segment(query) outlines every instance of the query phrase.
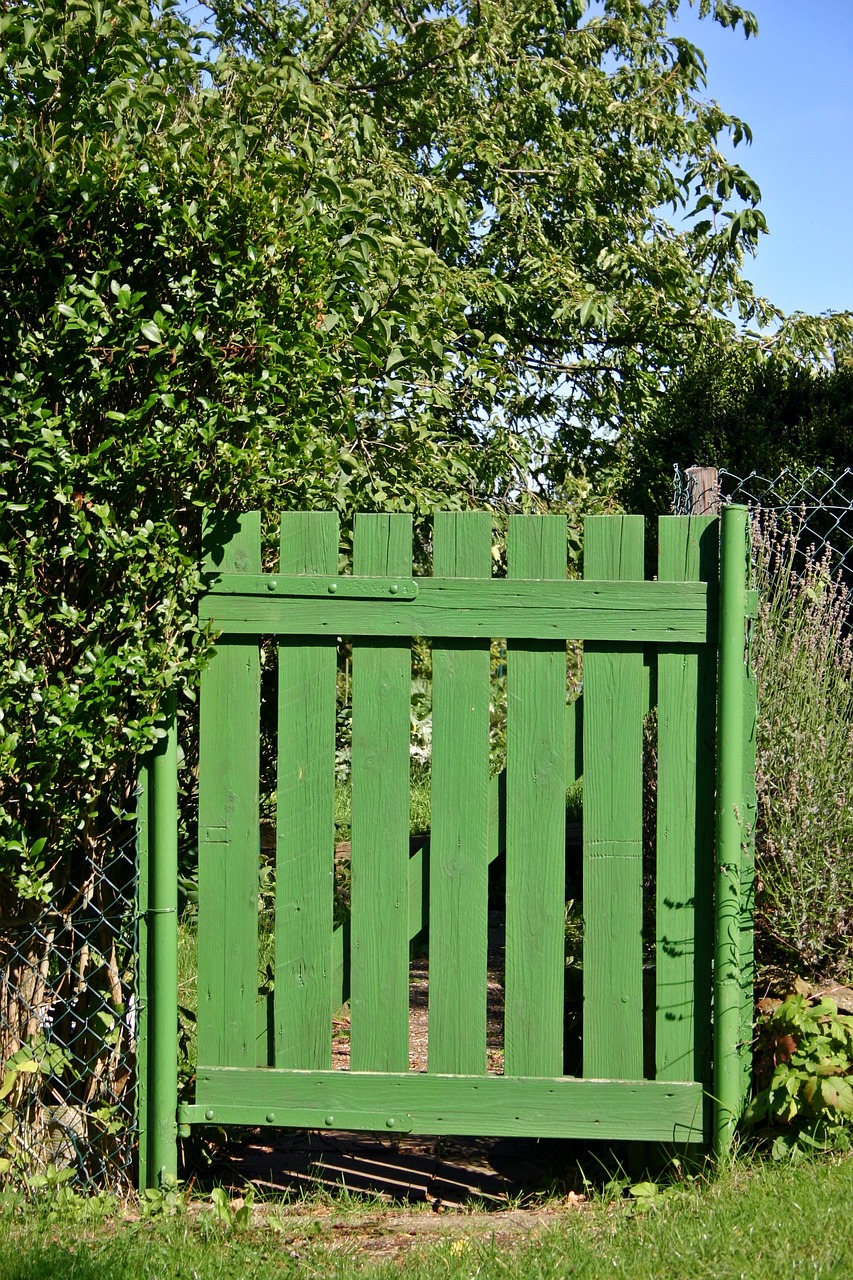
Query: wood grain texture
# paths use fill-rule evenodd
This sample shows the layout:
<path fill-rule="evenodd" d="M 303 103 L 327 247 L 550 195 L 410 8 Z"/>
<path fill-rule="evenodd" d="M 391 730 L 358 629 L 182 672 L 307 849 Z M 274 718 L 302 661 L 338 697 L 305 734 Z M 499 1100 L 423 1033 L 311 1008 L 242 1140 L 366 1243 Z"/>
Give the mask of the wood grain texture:
<path fill-rule="evenodd" d="M 198 1017 L 198 1062 L 211 1065 L 249 1066 L 255 1063 L 258 984 L 259 741 L 260 669 L 258 641 L 221 638 L 209 666 L 202 672 L 200 694 L 199 802 Z M 206 569 L 221 568 L 233 573 L 260 572 L 260 515 L 250 513 L 210 522 L 205 532 Z"/>
<path fill-rule="evenodd" d="M 702 1141 L 702 1090 L 699 1084 L 588 1081 L 569 1078 L 533 1079 L 486 1076 L 447 1076 L 428 1074 L 371 1074 L 367 1073 L 199 1070 L 197 1078 L 197 1103 L 178 1110 L 181 1122 L 257 1125 L 271 1124 L 310 1128 L 336 1128 L 431 1134 L 478 1134 L 486 1136 L 549 1136 L 580 1139 L 647 1140 L 682 1143 Z"/>
<path fill-rule="evenodd" d="M 433 646 L 433 667 L 429 959 L 429 1071 L 473 1075 L 486 1071 L 487 912 L 489 845 L 489 749 L 490 649 L 488 641 L 436 641 Z M 441 577 L 490 578 L 492 527 L 489 513 L 437 513 L 434 525 L 434 570 Z"/>
<path fill-rule="evenodd" d="M 754 1034 L 754 991 L 755 969 L 754 940 L 755 858 L 755 826 L 757 815 L 756 772 L 757 681 L 753 671 L 748 669 L 745 674 L 744 721 L 744 834 L 741 879 L 741 985 L 742 989 L 741 1036 L 742 1095 L 744 1103 L 748 1100 L 752 1079 L 752 1059 L 751 1046 Z"/>
<path fill-rule="evenodd" d="M 702 1080 L 710 1086 L 710 1013 L 713 900 L 716 645 L 662 650 L 658 655 L 656 925 L 656 1074 L 661 1080 Z M 659 579 L 717 581 L 718 521 L 713 517 L 693 517 L 662 517 L 659 524 Z"/>
<path fill-rule="evenodd" d="M 636 1079 L 643 1075 L 642 886 L 642 826 L 643 654 L 640 646 L 622 643 L 607 645 L 587 644 L 584 651 L 584 819 L 583 842 L 584 985 L 583 1057 L 584 1075 L 589 1078 Z M 642 580 L 644 570 L 643 521 L 639 516 L 589 517 L 585 523 L 584 574 L 591 579 Z"/>
<path fill-rule="evenodd" d="M 563 638 L 556 642 L 516 642 L 508 645 L 507 670 L 505 1073 L 511 1076 L 558 1076 L 563 1068 L 565 866 L 566 708 L 566 646 Z M 563 580 L 566 573 L 566 526 L 564 517 L 510 517 L 508 540 L 508 571 L 512 578 Z"/>
<path fill-rule="evenodd" d="M 330 1019 L 334 873 L 334 806 L 337 650 L 335 637 L 286 639 L 278 648 L 278 785 L 276 842 L 275 1064 L 280 1067 L 321 1068 L 331 1065 L 331 1024 Z M 282 514 L 280 530 L 280 569 L 287 574 L 334 574 L 338 564 L 339 523 L 335 514 L 325 512 Z"/>
<path fill-rule="evenodd" d="M 454 638 L 575 639 L 670 644 L 699 644 L 717 640 L 716 589 L 701 583 L 630 582 L 617 587 L 614 583 L 563 579 L 555 582 L 532 582 L 497 579 L 487 581 L 417 578 L 417 598 L 341 599 L 327 597 L 279 599 L 269 593 L 235 596 L 209 594 L 199 603 L 201 620 L 211 619 L 226 634 L 291 634 L 393 637 L 420 636 Z"/>
<path fill-rule="evenodd" d="M 409 981 L 409 911 L 408 907 L 411 663 L 409 638 L 357 640 L 353 646 L 352 743 L 351 964 L 351 1068 L 357 1071 L 403 1071 L 408 1067 Z M 357 515 L 354 536 L 354 572 L 368 576 L 411 575 L 412 523 L 408 515 Z M 406 607 L 382 604 L 382 608 Z"/>

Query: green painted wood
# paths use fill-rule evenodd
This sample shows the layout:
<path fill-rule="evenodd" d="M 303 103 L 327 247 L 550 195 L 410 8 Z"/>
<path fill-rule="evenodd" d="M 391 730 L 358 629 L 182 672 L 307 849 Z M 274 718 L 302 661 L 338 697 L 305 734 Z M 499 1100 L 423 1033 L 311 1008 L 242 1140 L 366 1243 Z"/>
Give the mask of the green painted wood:
<path fill-rule="evenodd" d="M 408 859 L 409 941 L 429 927 L 429 873 L 430 855 L 429 848 L 418 850 Z M 331 1011 L 334 1016 L 350 997 L 349 961 L 350 957 L 349 922 L 335 928 L 332 940 L 332 980 Z M 504 851 L 504 845 L 497 833 L 497 821 L 494 808 L 498 790 L 490 784 L 491 825 L 488 858 L 490 863 Z M 503 773 L 491 780 L 493 784 L 504 777 Z"/>
<path fill-rule="evenodd" d="M 331 939 L 333 924 L 334 862 L 334 816 L 337 649 L 335 637 L 309 637 L 299 640 L 286 638 L 278 647 L 278 784 L 276 838 L 276 940 L 275 1065 L 280 1067 L 321 1068 L 331 1065 Z M 338 564 L 339 525 L 337 515 L 327 512 L 291 512 L 280 516 L 280 569 L 285 574 L 334 574 Z"/>
<path fill-rule="evenodd" d="M 197 1077 L 197 1104 L 179 1108 L 181 1122 L 357 1129 L 440 1134 L 476 1134 L 486 1136 L 552 1136 L 561 1138 L 664 1141 L 679 1144 L 702 1141 L 702 1085 L 645 1081 L 622 1082 L 483 1076 L 450 1076 L 411 1073 L 374 1075 L 365 1073 L 208 1070 L 200 1067 Z"/>
<path fill-rule="evenodd" d="M 411 654 L 409 639 L 355 640 L 353 649 L 352 742 L 351 963 L 351 1069 L 355 1071 L 404 1071 L 408 1065 L 409 992 L 409 914 L 408 905 L 409 835 Z M 411 575 L 412 517 L 405 515 L 357 515 L 354 532 L 354 571 L 367 576 Z"/>
<path fill-rule="evenodd" d="M 730 1146 L 742 1106 L 743 1055 L 748 1049 L 743 1043 L 742 934 L 742 889 L 745 806 L 744 752 L 748 685 L 745 659 L 748 553 L 747 533 L 748 509 L 744 506 L 729 505 L 721 512 L 720 559 L 720 616 L 718 673 L 714 992 L 713 1151 L 717 1157 L 723 1156 Z"/>
<path fill-rule="evenodd" d="M 586 644 L 584 652 L 584 809 L 583 854 L 584 977 L 583 1062 L 587 1078 L 636 1079 L 643 1075 L 642 887 L 642 819 L 643 653 L 638 644 Z M 643 523 L 641 516 L 588 517 L 585 523 L 584 572 L 589 579 L 642 580 L 644 570 Z"/>
<path fill-rule="evenodd" d="M 255 576 L 217 574 L 208 581 L 206 589 L 213 594 L 263 595 L 278 598 L 323 598 L 377 600 L 381 599 L 391 603 L 399 603 L 417 598 L 418 592 L 417 582 L 409 577 L 372 578 L 352 575 L 341 575 L 331 572 L 321 575 L 307 573 L 295 575 L 283 570 Z M 331 517 L 333 513 L 317 512 L 312 514 L 322 518 Z"/>
<path fill-rule="evenodd" d="M 486 1072 L 487 901 L 488 897 L 490 642 L 437 640 L 433 645 L 429 969 L 429 1071 L 473 1075 Z M 435 573 L 442 577 L 491 578 L 492 519 L 488 513 L 437 513 L 434 524 L 433 555 Z"/>
<path fill-rule="evenodd" d="M 561 641 L 515 642 L 508 646 L 507 669 L 505 1073 L 510 1076 L 558 1076 L 563 1068 L 565 869 L 566 706 L 566 644 Z M 566 517 L 510 517 L 508 536 L 508 571 L 513 579 L 565 579 L 566 569 Z"/>
<path fill-rule="evenodd" d="M 744 830 L 740 904 L 741 908 L 741 959 L 740 964 L 742 999 L 741 1008 L 741 1052 L 742 1100 L 745 1105 L 750 1095 L 752 1080 L 752 1056 L 751 1047 L 754 1036 L 754 992 L 755 970 L 754 941 L 755 849 L 755 825 L 757 816 L 756 767 L 757 681 L 752 670 L 748 669 L 745 676 L 744 719 Z"/>
<path fill-rule="evenodd" d="M 711 1087 L 710 1047 L 715 755 L 716 645 L 662 649 L 658 656 L 656 930 L 656 1078 L 664 1080 L 702 1080 Z M 662 517 L 659 524 L 659 579 L 664 580 L 718 580 L 718 520 L 714 517 Z"/>
<path fill-rule="evenodd" d="M 487 581 L 418 578 L 418 597 L 412 601 L 391 599 L 365 600 L 333 597 L 280 599 L 265 595 L 203 595 L 199 614 L 226 634 L 289 634 L 394 637 L 419 636 L 482 639 L 568 639 L 666 644 L 699 644 L 717 640 L 716 589 L 701 583 L 633 582 L 618 586 L 612 583 L 569 579 L 546 583 L 494 579 Z"/>
<path fill-rule="evenodd" d="M 198 1062 L 212 1065 L 250 1066 L 256 1061 L 256 1008 L 258 984 L 258 888 L 260 660 L 257 641 L 221 637 L 211 662 L 200 678 L 199 808 L 198 1025 Z M 205 570 L 255 573 L 260 571 L 260 515 L 251 513 L 212 520 L 205 530 Z"/>

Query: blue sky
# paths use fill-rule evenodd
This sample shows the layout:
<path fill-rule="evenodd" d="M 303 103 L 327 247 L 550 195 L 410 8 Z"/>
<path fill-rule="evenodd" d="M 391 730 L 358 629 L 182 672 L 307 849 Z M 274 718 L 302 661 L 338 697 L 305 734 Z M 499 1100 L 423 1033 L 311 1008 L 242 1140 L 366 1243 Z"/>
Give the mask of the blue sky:
<path fill-rule="evenodd" d="M 708 97 L 716 99 L 724 109 L 742 117 L 753 129 L 753 145 L 738 147 L 734 154 L 759 185 L 770 234 L 762 239 L 756 259 L 746 261 L 744 273 L 760 293 L 787 311 L 853 310 L 853 0 L 741 0 L 742 6 L 755 12 L 760 30 L 756 40 L 700 19 L 682 0 L 682 17 L 672 31 L 685 35 L 704 51 L 708 64 Z"/>

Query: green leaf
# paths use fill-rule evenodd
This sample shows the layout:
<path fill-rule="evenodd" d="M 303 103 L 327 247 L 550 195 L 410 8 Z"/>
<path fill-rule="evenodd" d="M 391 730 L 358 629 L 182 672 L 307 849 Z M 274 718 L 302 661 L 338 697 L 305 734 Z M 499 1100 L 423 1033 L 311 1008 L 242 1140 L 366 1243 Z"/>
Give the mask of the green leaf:
<path fill-rule="evenodd" d="M 160 345 L 163 341 L 159 327 L 153 321 L 149 321 L 142 324 L 140 331 L 142 335 L 152 343 Z"/>
<path fill-rule="evenodd" d="M 836 1078 L 821 1080 L 820 1089 L 824 1105 L 848 1115 L 853 1115 L 853 1087 L 848 1079 Z"/>

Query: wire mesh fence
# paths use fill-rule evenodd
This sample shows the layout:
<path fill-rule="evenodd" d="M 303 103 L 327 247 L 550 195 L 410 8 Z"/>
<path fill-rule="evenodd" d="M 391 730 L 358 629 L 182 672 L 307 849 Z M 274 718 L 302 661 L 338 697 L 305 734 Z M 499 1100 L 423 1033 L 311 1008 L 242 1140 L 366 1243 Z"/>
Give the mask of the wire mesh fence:
<path fill-rule="evenodd" d="M 853 581 L 853 469 L 848 468 L 835 476 L 818 467 L 801 473 L 786 468 L 771 478 L 755 471 L 739 476 L 723 468 L 690 467 L 683 470 L 675 465 L 673 512 L 677 514 L 715 510 L 727 503 L 744 503 L 754 511 L 772 513 L 783 522 L 794 541 L 797 555 L 803 564 L 807 557 L 826 560 L 831 573 L 840 573 L 847 583 Z"/>
<path fill-rule="evenodd" d="M 12 919 L 0 919 L 0 1179 L 31 1190 L 66 1183 L 104 1190 L 119 1189 L 130 1184 L 135 1142 L 135 941 L 136 839 L 133 824 L 118 820 L 114 829 L 94 847 L 84 863 L 84 876 L 78 884 L 64 884 L 52 900 Z"/>

